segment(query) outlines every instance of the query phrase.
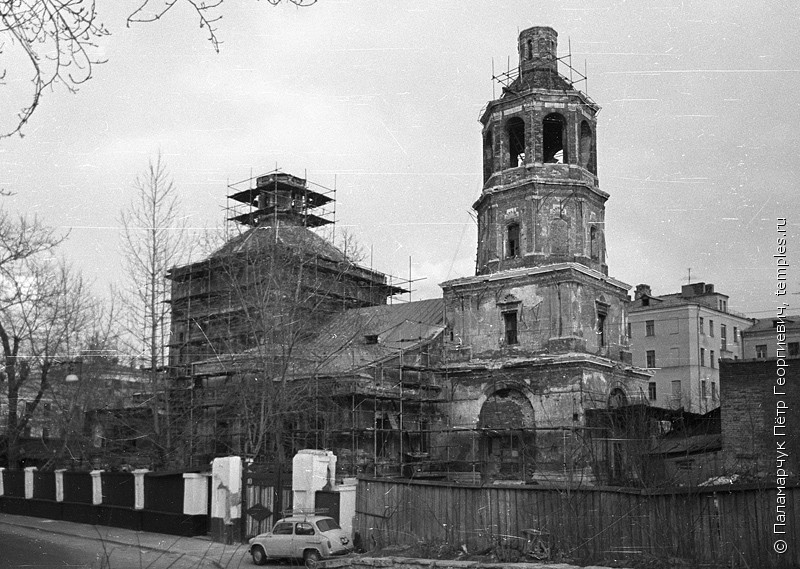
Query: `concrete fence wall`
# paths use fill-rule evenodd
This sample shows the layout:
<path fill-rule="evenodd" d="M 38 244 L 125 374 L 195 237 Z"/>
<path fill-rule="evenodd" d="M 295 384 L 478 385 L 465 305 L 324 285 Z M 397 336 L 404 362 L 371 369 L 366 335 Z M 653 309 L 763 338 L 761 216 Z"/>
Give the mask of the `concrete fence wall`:
<path fill-rule="evenodd" d="M 204 535 L 209 532 L 209 476 L 195 473 L 160 473 L 138 470 L 131 473 L 97 471 L 87 472 L 70 472 L 63 470 L 52 472 L 38 472 L 34 466 L 21 471 L 10 471 L 0 467 L 0 512 L 46 518 L 187 536 Z"/>

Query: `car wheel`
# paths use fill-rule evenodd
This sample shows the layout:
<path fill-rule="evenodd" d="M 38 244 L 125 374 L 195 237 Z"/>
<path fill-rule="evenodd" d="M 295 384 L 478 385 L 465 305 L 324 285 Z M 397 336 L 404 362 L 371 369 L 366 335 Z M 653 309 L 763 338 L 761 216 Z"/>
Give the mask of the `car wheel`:
<path fill-rule="evenodd" d="M 306 569 L 317 569 L 318 563 L 322 558 L 320 554 L 317 550 L 306 550 L 303 557 Z"/>
<path fill-rule="evenodd" d="M 255 565 L 266 565 L 267 561 L 267 557 L 263 548 L 259 546 L 254 546 L 251 550 L 252 559 Z"/>

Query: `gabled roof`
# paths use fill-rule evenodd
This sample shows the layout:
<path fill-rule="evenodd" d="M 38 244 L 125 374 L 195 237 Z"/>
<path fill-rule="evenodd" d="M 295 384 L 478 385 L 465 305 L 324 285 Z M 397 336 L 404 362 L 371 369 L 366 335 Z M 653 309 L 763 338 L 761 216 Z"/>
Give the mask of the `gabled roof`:
<path fill-rule="evenodd" d="M 443 299 L 430 299 L 400 304 L 384 305 L 349 310 L 332 317 L 315 336 L 296 348 L 304 355 L 300 358 L 310 363 L 303 371 L 326 375 L 332 375 L 356 371 L 397 357 L 403 352 L 410 352 L 432 340 L 445 329 Z"/>
<path fill-rule="evenodd" d="M 368 372 L 370 368 L 398 357 L 402 354 L 410 354 L 436 338 L 445 328 L 443 299 L 431 299 L 400 304 L 384 305 L 351 309 L 330 316 L 314 335 L 292 347 L 289 365 L 289 375 L 297 377 L 356 375 Z M 267 345 L 241 353 L 224 355 L 195 363 L 195 371 L 202 375 L 214 375 L 246 370 L 259 365 L 259 356 L 269 352 L 271 346 Z M 276 346 L 280 351 L 286 346 Z"/>

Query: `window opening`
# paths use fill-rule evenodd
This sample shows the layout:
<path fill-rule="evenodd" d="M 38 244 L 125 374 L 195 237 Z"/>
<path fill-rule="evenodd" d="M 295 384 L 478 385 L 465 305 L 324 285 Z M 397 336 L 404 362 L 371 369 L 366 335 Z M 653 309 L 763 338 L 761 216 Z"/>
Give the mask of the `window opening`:
<path fill-rule="evenodd" d="M 655 335 L 654 330 L 654 320 L 649 320 L 647 321 L 646 322 L 646 336 L 653 336 Z"/>
<path fill-rule="evenodd" d="M 648 350 L 646 353 L 646 367 L 649 368 L 654 368 L 656 367 L 655 356 L 655 351 L 653 350 Z"/>
<path fill-rule="evenodd" d="M 546 116 L 543 121 L 543 163 L 566 163 L 568 159 L 564 142 L 566 128 L 564 119 L 560 114 L 553 113 Z"/>
<path fill-rule="evenodd" d="M 507 231 L 507 258 L 518 257 L 520 250 L 520 225 L 515 223 L 508 226 Z"/>
<path fill-rule="evenodd" d="M 509 167 L 517 167 L 524 163 L 526 146 L 525 133 L 525 123 L 521 118 L 515 117 L 509 120 L 506 127 L 509 145 Z"/>
<path fill-rule="evenodd" d="M 656 382 L 649 382 L 648 387 L 648 396 L 649 400 L 653 401 L 657 399 L 657 389 Z"/>
<path fill-rule="evenodd" d="M 598 336 L 598 344 L 601 348 L 606 346 L 606 332 L 605 325 L 608 313 L 608 305 L 597 301 L 596 306 L 597 319 L 596 324 L 596 332 Z"/>
<path fill-rule="evenodd" d="M 593 140 L 592 131 L 587 121 L 582 121 L 580 132 L 580 165 L 594 174 L 596 169 L 594 165 L 593 150 Z"/>
<path fill-rule="evenodd" d="M 493 172 L 493 158 L 494 160 L 493 134 L 490 129 L 485 135 L 484 140 L 484 182 L 489 179 L 489 178 Z"/>
<path fill-rule="evenodd" d="M 756 358 L 766 358 L 767 356 L 767 346 L 765 345 L 756 345 L 755 349 L 756 351 Z"/>
<path fill-rule="evenodd" d="M 505 312 L 503 315 L 505 331 L 505 341 L 507 345 L 515 345 L 518 343 L 517 332 L 517 312 Z"/>

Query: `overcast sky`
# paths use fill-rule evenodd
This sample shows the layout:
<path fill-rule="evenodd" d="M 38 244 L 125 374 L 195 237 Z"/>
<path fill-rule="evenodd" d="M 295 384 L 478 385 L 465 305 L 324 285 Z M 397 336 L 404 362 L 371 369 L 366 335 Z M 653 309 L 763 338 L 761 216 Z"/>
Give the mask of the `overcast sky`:
<path fill-rule="evenodd" d="M 517 31 L 539 24 L 558 30 L 560 56 L 571 50 L 575 67 L 588 70 L 588 93 L 602 108 L 598 118 L 598 164 L 601 189 L 609 193 L 606 222 L 609 274 L 631 285 L 648 282 L 656 295 L 677 292 L 688 279 L 713 283 L 730 298 L 730 308 L 762 318 L 774 314 L 776 217 L 789 218 L 792 260 L 790 292 L 800 293 L 800 200 L 797 192 L 800 72 L 799 11 L 795 2 L 720 0 L 638 2 L 429 0 L 422 2 L 320 0 L 313 8 L 276 7 L 254 0 L 227 0 L 221 10 L 221 53 L 215 53 L 190 10 L 179 6 L 158 23 L 125 27 L 125 13 L 138 3 L 97 0 L 101 17 L 113 35 L 100 41 L 100 51 L 108 60 L 75 95 L 60 87 L 47 94 L 21 137 L 0 140 L 0 187 L 17 194 L 2 201 L 9 210 L 35 212 L 47 223 L 72 231 L 64 252 L 95 282 L 99 292 L 120 276 L 118 211 L 131 199 L 134 178 L 161 149 L 193 227 L 200 229 L 223 224 L 229 183 L 278 168 L 337 190 L 336 227 L 349 227 L 369 252 L 375 269 L 416 281 L 413 299 L 441 296 L 440 281 L 474 274 L 477 228 L 469 213 L 482 185 L 479 112 L 494 95 L 491 74 L 517 64 Z M 22 102 L 9 99 L 8 91 L 25 86 L 18 65 L 1 88 L 0 116 L 5 122 Z M 800 314 L 800 295 L 785 296 Z"/>

